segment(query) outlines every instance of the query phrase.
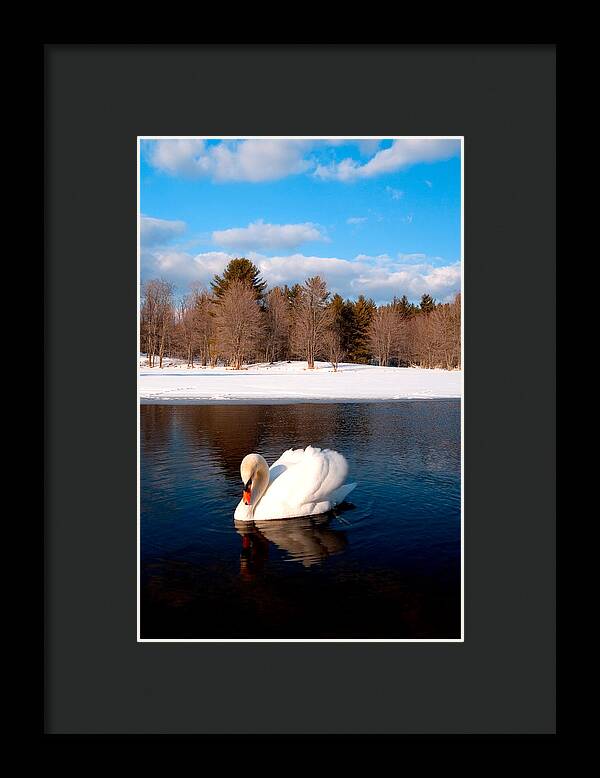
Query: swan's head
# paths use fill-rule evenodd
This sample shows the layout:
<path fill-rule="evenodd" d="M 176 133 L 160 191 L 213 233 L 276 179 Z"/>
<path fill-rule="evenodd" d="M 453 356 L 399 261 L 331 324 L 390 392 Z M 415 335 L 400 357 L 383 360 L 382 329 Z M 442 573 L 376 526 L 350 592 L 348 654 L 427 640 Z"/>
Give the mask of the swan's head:
<path fill-rule="evenodd" d="M 263 456 L 253 453 L 244 457 L 241 463 L 240 470 L 242 481 L 244 485 L 242 498 L 245 505 L 254 506 L 258 501 L 262 495 L 268 483 L 269 473 L 268 465 Z"/>

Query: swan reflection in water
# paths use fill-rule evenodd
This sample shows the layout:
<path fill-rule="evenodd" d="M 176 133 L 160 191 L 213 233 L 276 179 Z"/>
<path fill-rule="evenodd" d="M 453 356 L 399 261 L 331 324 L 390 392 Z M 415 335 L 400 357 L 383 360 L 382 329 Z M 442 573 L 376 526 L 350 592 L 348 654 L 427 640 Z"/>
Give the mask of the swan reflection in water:
<path fill-rule="evenodd" d="M 240 558 L 240 572 L 243 578 L 252 578 L 263 569 L 268 558 L 270 542 L 287 554 L 287 559 L 300 563 L 307 568 L 320 563 L 326 558 L 344 551 L 348 544 L 346 534 L 343 530 L 332 529 L 329 525 L 333 514 L 329 513 L 319 516 L 250 522 L 246 521 L 235 521 L 235 527 L 242 540 L 242 546 Z"/>

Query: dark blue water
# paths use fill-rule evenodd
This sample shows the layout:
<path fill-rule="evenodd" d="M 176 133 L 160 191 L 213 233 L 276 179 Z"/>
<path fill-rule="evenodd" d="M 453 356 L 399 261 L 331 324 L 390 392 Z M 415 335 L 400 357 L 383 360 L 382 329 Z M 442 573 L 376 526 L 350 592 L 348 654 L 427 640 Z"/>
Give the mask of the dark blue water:
<path fill-rule="evenodd" d="M 460 400 L 437 400 L 404 402 L 272 405 L 147 405 L 141 407 L 141 638 L 460 638 Z M 240 463 L 245 454 L 259 451 L 270 464 L 286 449 L 310 445 L 337 449 L 346 456 L 350 467 L 349 480 L 359 482 L 347 505 L 320 519 L 294 519 L 236 528 L 232 514 L 241 496 Z"/>

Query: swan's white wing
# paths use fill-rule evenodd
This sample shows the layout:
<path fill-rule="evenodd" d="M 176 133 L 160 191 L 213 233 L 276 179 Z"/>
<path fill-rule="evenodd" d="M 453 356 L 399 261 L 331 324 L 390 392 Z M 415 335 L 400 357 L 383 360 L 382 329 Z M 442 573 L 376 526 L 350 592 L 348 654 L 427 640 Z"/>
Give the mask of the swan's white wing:
<path fill-rule="evenodd" d="M 256 507 L 254 514 L 255 519 L 281 518 L 307 515 L 326 511 L 339 502 L 338 491 L 343 485 L 348 472 L 348 466 L 344 456 L 332 450 L 309 447 L 305 449 L 288 450 L 271 466 L 269 487 Z"/>
<path fill-rule="evenodd" d="M 305 449 L 289 449 L 283 453 L 271 466 L 271 470 L 279 464 L 284 464 L 289 465 L 296 464 L 304 458 L 305 454 Z"/>
<path fill-rule="evenodd" d="M 278 470 L 281 465 L 285 465 L 285 470 L 278 474 L 269 489 L 276 487 L 277 492 L 282 493 L 284 488 L 293 497 L 296 504 L 317 503 L 328 500 L 333 492 L 343 485 L 348 473 L 348 466 L 345 457 L 334 450 L 315 448 L 309 445 L 306 449 L 288 450 L 272 466 L 272 470 Z"/>

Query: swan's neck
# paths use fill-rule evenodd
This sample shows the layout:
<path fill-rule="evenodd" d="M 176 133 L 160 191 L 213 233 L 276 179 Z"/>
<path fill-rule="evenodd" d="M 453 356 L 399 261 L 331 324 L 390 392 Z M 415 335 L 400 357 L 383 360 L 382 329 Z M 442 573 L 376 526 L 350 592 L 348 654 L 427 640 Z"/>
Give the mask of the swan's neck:
<path fill-rule="evenodd" d="M 254 512 L 254 510 L 267 489 L 269 482 L 269 471 L 267 466 L 262 465 L 257 470 L 253 478 L 251 502 L 252 511 Z"/>

